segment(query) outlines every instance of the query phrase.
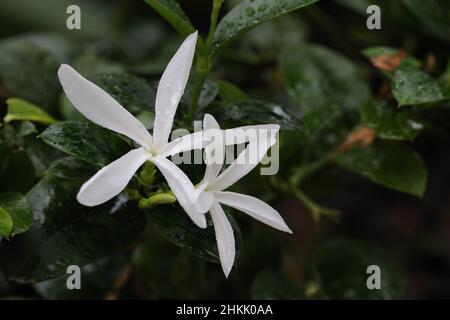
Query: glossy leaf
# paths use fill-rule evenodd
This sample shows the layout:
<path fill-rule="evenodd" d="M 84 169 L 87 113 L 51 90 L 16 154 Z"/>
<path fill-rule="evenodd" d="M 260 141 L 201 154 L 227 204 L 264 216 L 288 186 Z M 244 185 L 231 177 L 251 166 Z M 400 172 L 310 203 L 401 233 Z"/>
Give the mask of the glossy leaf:
<path fill-rule="evenodd" d="M 310 109 L 322 107 L 326 105 L 333 104 L 347 110 L 357 109 L 365 101 L 371 98 L 369 86 L 361 75 L 358 67 L 345 57 L 324 47 L 316 45 L 303 45 L 285 49 L 279 56 L 279 64 L 284 77 L 285 84 L 289 93 L 297 102 L 301 109 L 305 111 Z"/>
<path fill-rule="evenodd" d="M 155 88 L 148 82 L 144 79 L 133 75 L 127 74 L 114 73 L 110 74 L 104 74 L 98 75 L 93 78 L 93 82 L 95 83 L 107 92 L 127 110 L 134 114 L 144 111 L 153 111 L 155 102 L 156 94 Z"/>
<path fill-rule="evenodd" d="M 27 195 L 27 199 L 32 209 L 34 217 L 33 227 L 27 232 L 17 237 L 12 242 L 2 242 L 0 252 L 2 257 L 0 265 L 5 276 L 11 281 L 25 283 L 47 280 L 66 272 L 67 266 L 74 264 L 82 266 L 123 250 L 133 242 L 140 234 L 145 226 L 145 216 L 138 212 L 135 203 L 130 203 L 122 194 L 105 204 L 94 208 L 85 207 L 78 204 L 75 197 L 83 181 L 71 179 L 63 179 L 47 174 Z"/>
<path fill-rule="evenodd" d="M 0 206 L 0 238 L 3 237 L 9 237 L 13 230 L 13 226 L 14 224 L 12 218 L 9 213 Z"/>
<path fill-rule="evenodd" d="M 399 68 L 394 74 L 392 82 L 392 90 L 393 94 L 400 106 L 411 105 L 417 105 L 441 101 L 446 99 L 450 99 L 450 90 L 445 88 L 442 84 L 424 72 L 413 68 Z"/>
<path fill-rule="evenodd" d="M 313 273 L 319 285 L 325 296 L 331 299 L 397 299 L 402 298 L 405 293 L 406 287 L 406 279 L 405 275 L 397 266 L 393 261 L 391 261 L 376 249 L 352 241 L 344 240 L 334 240 L 326 243 L 319 248 L 313 260 Z M 367 279 L 371 274 L 367 274 L 367 268 L 372 265 L 376 265 L 380 267 L 381 271 L 381 289 L 369 290 L 367 286 Z"/>
<path fill-rule="evenodd" d="M 205 260 L 216 263 L 220 263 L 213 225 L 208 213 L 207 225 L 207 229 L 201 229 L 195 225 L 181 208 L 177 206 L 160 206 L 150 210 L 149 215 L 150 220 L 163 235 L 178 246 L 189 250 L 192 254 Z M 242 243 L 242 238 L 241 231 L 231 215 L 226 214 L 233 228 L 236 241 L 236 253 L 238 256 Z"/>
<path fill-rule="evenodd" d="M 186 37 L 191 33 L 195 32 L 196 28 L 192 24 L 186 14 L 180 6 L 177 1 L 173 0 L 144 0 L 149 5 L 156 11 L 168 22 L 183 36 Z M 203 41 L 199 37 L 197 45 L 201 48 L 203 46 Z"/>
<path fill-rule="evenodd" d="M 219 103 L 207 111 L 211 113 L 216 117 L 218 121 L 224 121 L 228 122 L 230 126 L 234 126 L 251 125 L 272 123 L 275 124 L 279 124 L 282 129 L 292 130 L 301 129 L 301 122 L 299 116 L 292 110 L 279 104 L 257 100 L 249 100 L 235 103 Z"/>
<path fill-rule="evenodd" d="M 42 124 L 47 125 L 53 124 L 56 120 L 46 112 L 37 106 L 27 101 L 20 99 L 16 98 L 12 98 L 7 100 L 8 109 L 8 113 L 4 119 L 7 122 L 18 120 L 23 121 L 30 121 L 37 122 Z"/>
<path fill-rule="evenodd" d="M 49 173 L 57 177 L 67 179 L 81 179 L 86 180 L 93 176 L 99 168 L 98 167 L 87 162 L 81 160 L 75 157 L 67 157 L 56 160 L 51 165 L 46 172 Z"/>
<path fill-rule="evenodd" d="M 32 212 L 28 203 L 24 196 L 18 193 L 13 193 L 9 192 L 0 194 L 0 211 L 7 215 L 11 218 L 12 223 L 10 232 L 1 234 L 0 235 L 1 236 L 7 237 L 11 235 L 13 236 L 27 231 L 31 226 L 33 221 L 33 217 Z M 0 227 L 1 230 L 5 228 Z M 0 222 L 0 225 L 4 224 Z"/>
<path fill-rule="evenodd" d="M 337 157 L 338 164 L 352 171 L 365 177 L 374 182 L 389 188 L 421 197 L 425 192 L 427 180 L 427 171 L 424 163 L 421 157 L 412 149 L 406 145 L 394 143 L 386 143 L 372 145 L 366 148 L 354 148 L 345 152 Z"/>
<path fill-rule="evenodd" d="M 247 95 L 239 88 L 233 84 L 229 82 L 225 81 L 219 81 L 218 84 L 219 95 L 222 100 L 223 101 L 229 103 L 236 103 L 244 101 L 248 99 Z"/>
<path fill-rule="evenodd" d="M 214 35 L 213 46 L 213 54 L 227 45 L 232 41 L 242 34 L 248 31 L 258 25 L 279 16 L 312 4 L 319 0 L 282 0 L 278 1 L 260 0 L 244 0 L 229 11 L 222 19 L 218 25 Z"/>
<path fill-rule="evenodd" d="M 394 140 L 407 140 L 411 141 L 415 139 L 418 134 L 420 133 L 424 126 L 410 111 L 396 110 L 385 103 L 377 101 L 373 101 L 368 103 L 363 104 L 361 108 L 361 118 L 362 124 L 375 130 L 376 134 L 379 138 Z"/>
<path fill-rule="evenodd" d="M 40 136 L 44 142 L 68 154 L 90 163 L 104 166 L 119 158 L 130 150 L 130 146 L 122 137 L 96 125 L 86 122 L 67 121 L 52 125 L 45 130 Z"/>

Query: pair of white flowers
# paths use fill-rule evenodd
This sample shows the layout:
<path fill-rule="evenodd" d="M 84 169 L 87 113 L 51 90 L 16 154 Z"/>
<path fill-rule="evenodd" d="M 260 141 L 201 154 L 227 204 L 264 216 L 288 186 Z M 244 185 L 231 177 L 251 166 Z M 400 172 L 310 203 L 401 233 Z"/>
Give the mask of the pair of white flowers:
<path fill-rule="evenodd" d="M 159 83 L 156 96 L 153 136 L 148 132 L 145 126 L 102 89 L 84 78 L 68 65 L 61 65 L 58 71 L 58 77 L 67 96 L 77 110 L 90 120 L 106 128 L 126 136 L 134 141 L 139 146 L 100 170 L 82 186 L 77 196 L 78 202 L 89 207 L 99 205 L 118 195 L 127 185 L 138 169 L 147 161 L 151 161 L 163 175 L 179 203 L 196 225 L 202 228 L 207 226 L 205 215 L 209 210 L 214 227 L 222 268 L 227 277 L 233 265 L 235 256 L 235 242 L 233 230 L 220 204 L 235 208 L 266 224 L 280 230 L 291 233 L 291 231 L 277 211 L 263 201 L 247 195 L 224 191 L 252 170 L 276 141 L 276 134 L 279 129 L 279 125 L 266 125 L 242 127 L 236 129 L 253 129 L 263 133 L 252 139 L 242 136 L 239 143 L 248 142 L 247 146 L 232 164 L 230 164 L 221 174 L 223 159 L 217 159 L 217 155 L 224 153 L 214 149 L 216 144 L 205 145 L 203 132 L 196 132 L 168 142 L 176 110 L 188 80 L 197 41 L 197 31 L 186 38 L 167 66 Z M 205 148 L 206 170 L 203 180 L 195 187 L 183 171 L 167 158 L 196 148 Z M 206 114 L 203 123 L 203 130 L 220 130 L 219 134 L 225 137 L 225 131 L 221 130 L 213 116 Z M 266 146 L 257 150 L 256 161 L 244 163 L 252 149 L 252 144 L 256 144 Z M 222 147 L 230 143 L 224 138 Z M 216 157 L 210 156 L 217 151 Z"/>

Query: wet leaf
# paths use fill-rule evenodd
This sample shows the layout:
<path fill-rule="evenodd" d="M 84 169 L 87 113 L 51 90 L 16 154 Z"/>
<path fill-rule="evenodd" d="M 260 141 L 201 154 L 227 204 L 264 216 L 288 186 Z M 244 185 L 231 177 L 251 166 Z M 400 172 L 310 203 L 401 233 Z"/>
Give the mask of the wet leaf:
<path fill-rule="evenodd" d="M 317 2 L 319 0 L 282 0 L 278 1 L 260 0 L 244 0 L 229 11 L 222 19 L 218 25 L 214 35 L 212 55 L 229 44 L 232 41 L 241 35 L 258 25 L 279 16 Z"/>
<path fill-rule="evenodd" d="M 47 125 L 53 124 L 56 120 L 46 112 L 39 107 L 27 101 L 20 99 L 16 98 L 12 98 L 7 100 L 8 110 L 6 117 L 3 119 L 7 122 L 14 121 L 30 121 L 37 122 L 42 124 Z"/>
<path fill-rule="evenodd" d="M 120 73 L 114 73 L 112 74 L 104 74 L 98 75 L 93 78 L 93 82 L 98 85 L 107 92 L 124 107 L 133 114 L 144 111 L 153 111 L 156 97 L 156 92 L 154 87 L 144 79 L 133 75 Z"/>
<path fill-rule="evenodd" d="M 361 75 L 357 66 L 345 57 L 324 47 L 316 45 L 303 45 L 284 49 L 279 56 L 279 64 L 284 77 L 286 87 L 291 96 L 296 100 L 301 109 L 305 111 L 311 109 L 323 107 L 331 104 L 336 105 L 346 110 L 358 109 L 362 102 L 368 100 L 371 96 L 369 86 Z"/>
<path fill-rule="evenodd" d="M 237 126 L 263 124 L 271 123 L 275 124 L 279 124 L 282 129 L 291 130 L 301 129 L 301 122 L 299 116 L 293 111 L 279 104 L 257 100 L 250 100 L 234 103 L 219 103 L 206 110 L 214 115 L 218 121 L 225 121 L 231 126 Z"/>
<path fill-rule="evenodd" d="M 159 206 L 149 211 L 149 216 L 150 220 L 163 235 L 178 246 L 186 249 L 196 256 L 210 262 L 220 263 L 215 234 L 212 222 L 208 213 L 207 228 L 202 229 L 195 225 L 186 214 L 179 206 Z M 241 232 L 237 224 L 230 214 L 226 214 L 233 228 L 236 241 L 236 255 L 238 255 L 242 244 L 242 237 Z"/>
<path fill-rule="evenodd" d="M 68 154 L 90 163 L 104 166 L 119 158 L 130 150 L 130 145 L 120 136 L 108 130 L 87 122 L 67 121 L 55 124 L 47 128 L 40 136 L 44 142 Z"/>
<path fill-rule="evenodd" d="M 0 250 L 1 256 L 0 266 L 5 276 L 11 281 L 22 283 L 36 282 L 50 279 L 66 272 L 66 267 L 73 264 L 81 266 L 98 260 L 121 251 L 131 244 L 140 234 L 145 226 L 145 216 L 137 210 L 135 203 L 130 203 L 124 195 L 120 195 L 112 200 L 100 206 L 93 208 L 85 207 L 77 203 L 76 195 L 83 180 L 63 179 L 47 174 L 26 196 L 33 212 L 34 220 L 33 227 L 27 232 L 18 236 L 12 242 L 2 242 Z"/>
<path fill-rule="evenodd" d="M 57 160 L 51 164 L 47 171 L 49 173 L 57 177 L 67 179 L 81 179 L 86 180 L 95 174 L 99 167 L 91 164 L 87 162 L 81 160 L 75 157 L 66 157 Z"/>
<path fill-rule="evenodd" d="M 361 175 L 378 184 L 399 191 L 421 197 L 425 192 L 427 180 L 427 171 L 424 163 L 420 155 L 407 145 L 395 143 L 385 143 L 383 144 L 374 144 L 366 148 L 353 148 L 338 156 L 337 159 L 338 164 L 349 170 Z"/>
<path fill-rule="evenodd" d="M 436 102 L 448 99 L 450 99 L 450 90 L 446 89 L 441 83 L 422 71 L 411 68 L 401 68 L 396 70 L 392 81 L 392 90 L 393 94 L 400 106 L 411 105 L 417 105 Z"/>
<path fill-rule="evenodd" d="M 313 260 L 313 269 L 314 275 L 326 297 L 332 299 L 397 299 L 402 298 L 406 290 L 406 279 L 405 275 L 394 262 L 385 257 L 379 250 L 348 240 L 334 240 L 326 243 L 319 248 Z M 367 274 L 367 268 L 372 265 L 376 265 L 380 267 L 381 275 L 381 289 L 371 290 L 367 289 L 367 279 L 371 274 Z"/>
<path fill-rule="evenodd" d="M 27 231 L 31 226 L 33 221 L 33 217 L 31 209 L 24 196 L 18 193 L 7 192 L 9 193 L 0 193 L 0 236 L 7 237 L 16 235 Z"/>
<path fill-rule="evenodd" d="M 361 118 L 362 124 L 374 129 L 378 137 L 383 139 L 398 140 L 407 140 L 411 141 L 415 139 L 418 134 L 420 133 L 424 126 L 410 111 L 396 110 L 385 103 L 380 101 L 372 101 L 362 105 L 361 110 Z"/>

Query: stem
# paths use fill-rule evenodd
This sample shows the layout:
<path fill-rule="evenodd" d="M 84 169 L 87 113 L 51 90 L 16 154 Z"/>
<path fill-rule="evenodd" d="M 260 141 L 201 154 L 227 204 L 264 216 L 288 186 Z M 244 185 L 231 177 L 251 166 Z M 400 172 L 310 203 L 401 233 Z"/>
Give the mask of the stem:
<path fill-rule="evenodd" d="M 302 165 L 297 171 L 295 171 L 290 180 L 290 181 L 293 186 L 297 186 L 312 174 L 322 167 L 330 161 L 336 156 L 336 151 L 334 150 L 325 155 L 321 158 L 311 163 L 306 165 Z"/>
<path fill-rule="evenodd" d="M 202 56 L 197 56 L 197 65 L 196 70 L 197 72 L 194 90 L 187 117 L 187 121 L 190 122 L 194 119 L 197 109 L 198 103 L 205 80 L 211 69 L 213 62 L 211 58 L 209 57 L 218 20 L 218 15 L 223 4 L 223 0 L 214 0 L 212 9 L 211 16 L 210 26 L 206 43 L 204 51 Z"/>
<path fill-rule="evenodd" d="M 319 224 L 321 216 L 325 216 L 338 220 L 340 215 L 339 211 L 323 207 L 314 202 L 310 197 L 306 195 L 303 191 L 296 187 L 292 191 L 294 196 L 299 200 L 310 210 L 314 220 Z"/>

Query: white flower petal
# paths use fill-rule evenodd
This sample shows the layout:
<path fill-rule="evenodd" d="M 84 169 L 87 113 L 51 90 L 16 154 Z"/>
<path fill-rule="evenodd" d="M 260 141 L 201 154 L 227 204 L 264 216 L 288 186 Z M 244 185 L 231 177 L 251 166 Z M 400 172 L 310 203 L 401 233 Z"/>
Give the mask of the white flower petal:
<path fill-rule="evenodd" d="M 258 139 L 249 141 L 247 147 L 243 150 L 232 164 L 224 171 L 219 175 L 216 181 L 210 184 L 210 189 L 215 190 L 224 190 L 239 180 L 251 171 L 262 159 L 270 147 L 274 145 L 276 141 L 276 133 L 279 132 L 274 130 L 272 131 L 258 131 L 257 138 Z"/>
<path fill-rule="evenodd" d="M 138 120 L 107 93 L 102 89 L 93 83 L 83 77 L 68 65 L 62 64 L 58 71 L 58 76 L 61 84 L 68 98 L 77 110 L 90 120 L 106 128 L 124 135 L 133 140 L 140 145 L 148 149 L 152 143 L 152 137 L 143 124 Z"/>
<path fill-rule="evenodd" d="M 203 132 L 194 132 L 196 133 L 189 134 L 178 138 L 163 146 L 160 150 L 158 154 L 161 156 L 166 157 L 172 156 L 176 154 L 191 150 L 197 149 L 201 149 L 204 147 L 203 140 Z"/>
<path fill-rule="evenodd" d="M 224 131 L 225 139 L 225 143 L 227 146 L 232 145 L 245 143 L 249 141 L 251 137 L 251 135 L 244 133 L 250 132 L 259 132 L 263 131 L 278 132 L 281 127 L 277 124 L 264 124 L 262 125 L 253 125 L 237 127 L 238 128 L 226 129 Z M 237 134 L 239 133 L 243 133 L 245 134 Z"/>
<path fill-rule="evenodd" d="M 277 211 L 269 205 L 261 200 L 254 197 L 242 194 L 231 192 L 221 192 L 219 191 L 214 193 L 216 200 L 220 203 L 232 207 L 245 213 L 249 215 L 255 219 L 260 221 L 272 227 L 285 232 L 292 233 L 291 229 L 287 226 L 283 219 Z"/>
<path fill-rule="evenodd" d="M 144 148 L 138 148 L 131 151 L 100 170 L 91 178 L 87 182 L 83 184 L 77 196 L 77 200 L 82 204 L 86 206 L 94 206 L 99 205 L 109 200 L 120 193 L 127 185 L 135 173 L 143 163 L 149 159 L 149 155 Z"/>
<path fill-rule="evenodd" d="M 218 176 L 222 168 L 225 155 L 225 146 L 223 143 L 223 132 L 222 134 L 222 141 L 214 141 L 205 148 L 205 154 L 208 161 L 206 167 L 204 178 L 205 181 L 214 182 Z M 213 116 L 209 114 L 205 114 L 203 122 L 203 130 L 220 130 L 220 126 L 216 120 Z M 222 150 L 212 151 L 219 146 L 218 144 L 222 144 L 221 145 Z M 214 151 L 215 157 L 212 158 L 211 156 Z M 215 152 L 219 152 L 216 155 Z"/>
<path fill-rule="evenodd" d="M 155 118 L 153 134 L 155 145 L 160 148 L 165 145 L 168 141 L 172 126 L 175 113 L 179 102 L 184 92 L 189 76 L 194 56 L 197 37 L 197 31 L 186 38 L 167 66 L 160 80 L 157 91 L 155 110 Z"/>
<path fill-rule="evenodd" d="M 202 206 L 196 207 L 193 202 L 197 201 L 200 195 L 196 190 L 189 179 L 183 171 L 171 161 L 161 156 L 160 156 L 149 159 L 154 163 L 164 176 L 169 186 L 176 197 L 179 203 L 195 224 L 202 228 L 206 228 L 206 220 L 204 214 L 209 209 L 202 208 Z M 196 211 L 201 209 L 206 211 Z"/>
<path fill-rule="evenodd" d="M 214 202 L 210 212 L 215 231 L 216 238 L 221 264 L 224 273 L 227 278 L 234 264 L 235 254 L 235 240 L 232 227 L 219 203 Z"/>

